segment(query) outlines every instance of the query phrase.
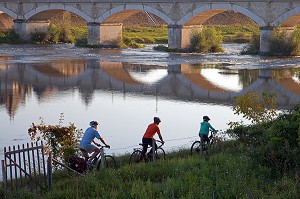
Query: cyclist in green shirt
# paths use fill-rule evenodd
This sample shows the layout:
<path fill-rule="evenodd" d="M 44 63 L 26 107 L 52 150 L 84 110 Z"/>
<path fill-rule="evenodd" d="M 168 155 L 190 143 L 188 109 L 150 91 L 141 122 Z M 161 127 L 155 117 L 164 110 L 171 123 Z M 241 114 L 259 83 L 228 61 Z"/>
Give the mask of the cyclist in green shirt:
<path fill-rule="evenodd" d="M 216 132 L 217 130 L 214 129 L 208 121 L 211 119 L 207 116 L 203 116 L 203 122 L 200 123 L 200 127 L 199 134 L 200 139 L 202 142 L 206 142 L 205 141 L 209 143 L 210 141 L 209 136 L 208 138 L 210 128 L 211 130 Z"/>

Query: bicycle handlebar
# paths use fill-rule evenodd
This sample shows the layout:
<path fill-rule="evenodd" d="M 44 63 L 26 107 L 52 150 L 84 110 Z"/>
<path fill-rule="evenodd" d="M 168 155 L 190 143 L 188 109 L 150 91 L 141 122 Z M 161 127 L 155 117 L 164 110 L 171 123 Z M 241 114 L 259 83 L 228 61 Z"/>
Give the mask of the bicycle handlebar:
<path fill-rule="evenodd" d="M 110 146 L 103 145 L 99 144 L 96 145 L 102 149 L 103 148 L 110 148 Z"/>

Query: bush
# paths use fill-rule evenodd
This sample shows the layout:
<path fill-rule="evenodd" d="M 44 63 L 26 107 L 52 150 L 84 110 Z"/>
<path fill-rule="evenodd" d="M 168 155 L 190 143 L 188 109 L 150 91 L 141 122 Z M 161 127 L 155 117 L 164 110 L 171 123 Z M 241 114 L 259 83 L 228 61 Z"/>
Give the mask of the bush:
<path fill-rule="evenodd" d="M 47 33 L 45 32 L 33 32 L 30 37 L 32 42 L 35 43 L 42 43 L 40 44 L 49 43 L 46 41 L 48 41 L 47 37 Z"/>
<path fill-rule="evenodd" d="M 261 164 L 271 168 L 273 171 L 278 172 L 282 174 L 286 173 L 295 172 L 298 168 L 299 170 L 300 160 L 300 104 L 294 108 L 286 113 L 281 114 L 275 119 L 271 121 L 254 125 L 246 126 L 239 126 L 231 130 L 230 130 L 240 143 L 246 146 L 246 150 L 257 164 Z"/>
<path fill-rule="evenodd" d="M 243 54 L 259 54 L 260 50 L 260 34 L 258 32 L 254 32 L 252 35 L 250 42 L 250 44 L 246 46 L 246 48 L 240 53 Z"/>
<path fill-rule="evenodd" d="M 222 37 L 220 33 L 215 30 L 217 29 L 213 28 L 204 28 L 201 32 L 197 31 L 193 31 L 191 35 L 190 42 L 189 51 L 192 52 L 197 52 L 206 53 L 210 52 L 211 53 L 218 52 L 222 52 L 224 51 L 221 46 L 222 42 Z"/>
<path fill-rule="evenodd" d="M 41 122 L 39 125 L 32 124 L 30 128 L 28 129 L 28 133 L 32 141 L 38 141 L 42 140 L 46 142 L 46 154 L 52 153 L 53 158 L 59 160 L 63 160 L 64 162 L 68 162 L 69 157 L 76 156 L 76 149 L 79 143 L 79 139 L 83 133 L 82 129 L 77 129 L 73 123 L 70 123 L 69 126 L 62 126 L 63 118 L 63 114 L 61 114 L 59 125 L 46 125 L 43 120 L 43 118 L 40 118 Z"/>
<path fill-rule="evenodd" d="M 5 31 L 1 31 L 0 34 L 0 43 L 3 44 L 16 44 L 23 43 L 25 42 L 21 40 L 20 35 L 19 35 L 12 29 Z"/>

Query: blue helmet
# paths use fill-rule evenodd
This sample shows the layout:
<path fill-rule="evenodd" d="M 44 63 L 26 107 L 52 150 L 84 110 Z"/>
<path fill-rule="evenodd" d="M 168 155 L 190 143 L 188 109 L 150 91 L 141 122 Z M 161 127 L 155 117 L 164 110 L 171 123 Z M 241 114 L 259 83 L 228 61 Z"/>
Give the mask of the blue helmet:
<path fill-rule="evenodd" d="M 154 117 L 154 123 L 158 123 L 161 122 L 160 118 L 158 117 Z"/>
<path fill-rule="evenodd" d="M 99 125 L 98 124 L 98 122 L 96 121 L 92 121 L 88 124 L 91 126 Z"/>

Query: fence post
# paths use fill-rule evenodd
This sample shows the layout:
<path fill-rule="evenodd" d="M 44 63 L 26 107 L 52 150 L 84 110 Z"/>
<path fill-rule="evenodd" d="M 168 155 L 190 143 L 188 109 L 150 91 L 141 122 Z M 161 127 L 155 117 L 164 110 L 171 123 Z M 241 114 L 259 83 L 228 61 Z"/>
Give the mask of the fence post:
<path fill-rule="evenodd" d="M 156 149 L 155 148 L 156 144 L 156 140 L 154 139 L 153 138 L 152 145 L 152 161 L 155 162 L 156 156 L 155 158 L 155 153 Z"/>
<path fill-rule="evenodd" d="M 47 175 L 48 189 L 51 189 L 52 183 L 52 154 L 50 153 L 48 158 L 47 161 Z"/>
<path fill-rule="evenodd" d="M 100 152 L 101 159 L 100 166 L 102 170 L 105 166 L 104 162 L 105 160 L 104 153 L 104 149 L 102 148 L 101 147 Z"/>
<path fill-rule="evenodd" d="M 4 195 L 5 193 L 5 199 L 7 199 L 7 177 L 6 168 L 6 164 L 5 160 L 0 161 L 2 162 L 2 175 L 4 187 L 4 193 L 5 191 Z"/>

